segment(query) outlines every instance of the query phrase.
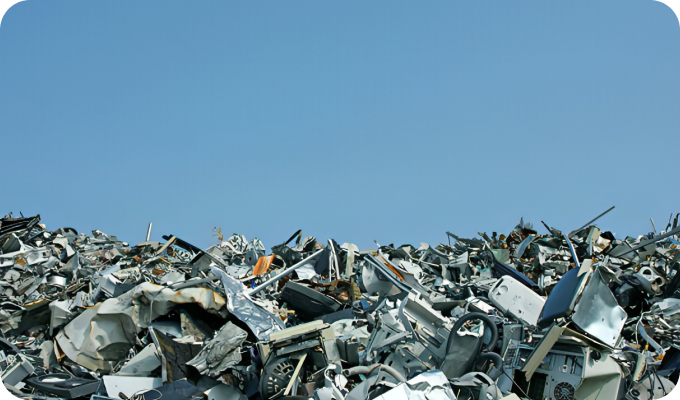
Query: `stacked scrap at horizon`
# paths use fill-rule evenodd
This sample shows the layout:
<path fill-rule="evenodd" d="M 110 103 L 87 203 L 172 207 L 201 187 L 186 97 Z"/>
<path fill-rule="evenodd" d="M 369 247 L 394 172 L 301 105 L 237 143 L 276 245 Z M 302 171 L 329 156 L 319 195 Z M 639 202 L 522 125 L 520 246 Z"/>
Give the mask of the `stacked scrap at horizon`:
<path fill-rule="evenodd" d="M 40 216 L 15 218 L 11 214 L 0 219 L 0 372 L 4 386 L 17 397 L 34 399 L 149 400 L 220 399 L 258 400 L 311 398 L 321 400 L 403 399 L 518 400 L 645 400 L 662 398 L 674 388 L 680 372 L 680 232 L 677 214 L 663 230 L 621 239 L 589 222 L 571 233 L 543 224 L 542 233 L 522 221 L 507 234 L 480 233 L 478 238 L 461 238 L 447 231 L 447 244 L 384 246 L 363 250 L 351 243 L 321 242 L 298 231 L 268 253 L 262 241 L 235 234 L 209 248 L 203 250 L 171 234 L 162 242 L 147 241 L 133 246 L 97 230 L 88 235 L 67 227 L 50 231 L 40 223 Z"/>

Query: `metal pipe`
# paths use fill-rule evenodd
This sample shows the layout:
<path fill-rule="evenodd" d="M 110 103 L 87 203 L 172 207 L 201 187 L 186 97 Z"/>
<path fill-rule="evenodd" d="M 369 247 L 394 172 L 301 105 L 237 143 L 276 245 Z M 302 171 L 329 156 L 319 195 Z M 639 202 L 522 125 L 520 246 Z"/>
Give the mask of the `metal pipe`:
<path fill-rule="evenodd" d="M 309 262 L 312 258 L 316 257 L 322 253 L 325 249 L 321 249 L 316 252 L 310 256 L 304 259 L 290 267 L 284 270 L 275 276 L 265 282 L 254 288 L 246 292 L 250 296 L 254 295 L 258 293 L 271 284 L 279 280 L 283 277 L 291 273 L 303 265 Z"/>
<path fill-rule="evenodd" d="M 566 241 L 573 259 L 575 264 L 576 269 L 580 269 L 580 263 L 577 257 L 573 246 L 570 240 L 569 236 L 563 234 L 564 238 Z"/>
<path fill-rule="evenodd" d="M 575 230 L 568 234 L 569 237 L 573 237 L 572 236 L 588 226 L 615 208 L 615 206 L 612 206 L 612 207 L 602 213 L 590 221 L 585 224 L 581 227 Z"/>
<path fill-rule="evenodd" d="M 680 226 L 662 235 L 657 236 L 641 243 L 620 254 L 617 254 L 616 257 L 620 257 L 629 253 L 635 251 L 648 245 L 659 241 L 666 238 L 674 235 L 680 232 Z"/>

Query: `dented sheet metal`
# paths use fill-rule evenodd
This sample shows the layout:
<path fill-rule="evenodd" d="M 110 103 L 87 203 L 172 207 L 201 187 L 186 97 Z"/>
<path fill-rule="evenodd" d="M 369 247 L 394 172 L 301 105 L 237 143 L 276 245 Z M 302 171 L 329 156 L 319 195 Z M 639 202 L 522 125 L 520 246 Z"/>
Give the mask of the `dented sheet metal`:
<path fill-rule="evenodd" d="M 227 306 L 229 312 L 248 325 L 258 339 L 263 340 L 267 340 L 270 334 L 277 331 L 286 328 L 282 320 L 252 300 L 246 292 L 243 284 L 216 267 L 212 267 L 211 271 L 220 278 L 228 299 Z"/>
<path fill-rule="evenodd" d="M 233 324 L 229 322 L 216 333 L 214 338 L 207 342 L 196 357 L 187 362 L 187 364 L 196 368 L 199 373 L 215 378 L 228 368 L 238 364 L 241 360 L 241 346 L 247 337 L 247 333 Z"/>
<path fill-rule="evenodd" d="M 575 324 L 584 331 L 612 348 L 616 347 L 622 329 L 627 319 L 627 315 L 623 308 L 619 306 L 606 281 L 599 269 L 596 269 L 586 286 L 576 307 L 572 319 Z"/>

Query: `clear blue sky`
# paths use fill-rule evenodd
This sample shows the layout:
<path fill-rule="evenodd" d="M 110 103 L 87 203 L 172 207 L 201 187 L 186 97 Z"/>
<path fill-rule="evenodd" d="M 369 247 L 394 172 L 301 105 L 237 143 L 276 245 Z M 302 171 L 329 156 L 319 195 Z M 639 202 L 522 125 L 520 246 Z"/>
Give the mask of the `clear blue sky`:
<path fill-rule="evenodd" d="M 143 240 L 148 222 L 154 221 L 152 240 L 170 232 L 202 247 L 213 244 L 212 227 L 261 238 L 268 249 L 302 227 L 303 234 L 357 243 L 361 248 L 390 243 L 446 242 L 446 230 L 470 237 L 481 231 L 509 232 L 522 217 L 540 227 L 540 219 L 562 230 L 574 229 L 614 204 L 617 208 L 600 222 L 620 236 L 650 232 L 650 216 L 663 229 L 671 212 L 680 212 L 680 159 L 680 28 L 676 17 L 666 5 L 651 0 L 583 1 L 305 1 L 95 1 L 29 0 L 11 7 L 0 25 L 0 157 L 3 166 L 0 213 L 40 214 L 50 230 L 67 225 L 85 233 L 97 228 L 134 244 Z"/>

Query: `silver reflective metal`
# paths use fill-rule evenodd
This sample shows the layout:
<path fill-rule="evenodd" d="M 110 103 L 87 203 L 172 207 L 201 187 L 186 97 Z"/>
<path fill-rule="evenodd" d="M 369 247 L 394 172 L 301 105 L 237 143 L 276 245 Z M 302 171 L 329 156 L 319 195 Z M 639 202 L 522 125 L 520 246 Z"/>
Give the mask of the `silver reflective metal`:
<path fill-rule="evenodd" d="M 259 340 L 268 340 L 271 333 L 284 329 L 285 326 L 281 319 L 264 308 L 251 299 L 242 283 L 229 275 L 224 271 L 216 267 L 211 267 L 211 272 L 220 277 L 227 299 L 227 307 L 229 312 L 248 325 Z"/>
<path fill-rule="evenodd" d="M 591 275 L 589 280 L 576 306 L 571 320 L 578 326 L 586 332 L 612 348 L 616 347 L 618 341 L 622 330 L 627 318 L 627 314 L 618 304 L 599 268 L 597 268 Z"/>

